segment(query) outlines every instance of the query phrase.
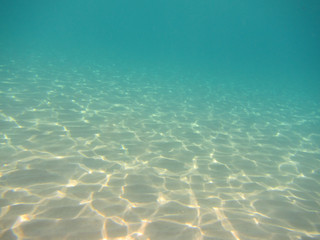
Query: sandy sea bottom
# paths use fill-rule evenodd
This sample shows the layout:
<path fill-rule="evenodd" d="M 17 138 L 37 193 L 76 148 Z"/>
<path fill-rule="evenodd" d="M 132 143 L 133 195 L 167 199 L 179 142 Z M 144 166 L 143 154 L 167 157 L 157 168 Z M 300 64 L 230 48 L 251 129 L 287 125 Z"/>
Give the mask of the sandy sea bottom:
<path fill-rule="evenodd" d="M 29 66 L 13 61 L 0 65 L 0 239 L 97 239 L 182 240 L 201 239 L 205 240 L 298 239 L 320 239 L 320 131 L 320 107 L 318 102 L 299 103 L 284 91 L 281 96 L 262 89 L 239 88 L 236 84 L 213 83 L 211 79 L 190 79 L 177 73 L 162 74 L 139 71 L 120 71 L 114 66 L 89 66 L 84 68 L 57 66 L 53 64 Z"/>

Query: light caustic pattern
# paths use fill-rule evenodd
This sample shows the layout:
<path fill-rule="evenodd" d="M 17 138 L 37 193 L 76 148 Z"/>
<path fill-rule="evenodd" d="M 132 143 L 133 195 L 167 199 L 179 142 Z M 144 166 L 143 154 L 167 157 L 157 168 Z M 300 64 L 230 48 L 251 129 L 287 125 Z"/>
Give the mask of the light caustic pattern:
<path fill-rule="evenodd" d="M 222 84 L 211 85 L 203 80 L 202 86 L 174 73 L 165 75 L 128 71 L 118 71 L 113 67 L 64 68 L 49 64 L 44 67 L 24 67 L 13 61 L 1 66 L 0 105 L 0 153 L 1 161 L 0 184 L 0 239 L 170 239 L 228 239 L 232 240 L 255 239 L 315 239 L 320 237 L 319 120 L 319 106 L 302 107 L 289 101 L 281 101 L 255 91 L 244 91 Z"/>

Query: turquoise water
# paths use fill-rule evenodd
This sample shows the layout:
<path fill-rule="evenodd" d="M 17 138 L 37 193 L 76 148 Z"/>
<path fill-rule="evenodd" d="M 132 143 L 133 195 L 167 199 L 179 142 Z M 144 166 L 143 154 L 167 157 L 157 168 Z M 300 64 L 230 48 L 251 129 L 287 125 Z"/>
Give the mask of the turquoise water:
<path fill-rule="evenodd" d="M 187 240 L 320 239 L 320 113 L 319 56 L 318 2 L 282 1 L 241 1 L 217 1 L 197 3 L 192 1 L 160 2 L 136 1 L 58 1 L 52 2 L 16 0 L 2 3 L 0 24 L 0 239 L 126 239 L 153 240 L 172 239 Z"/>

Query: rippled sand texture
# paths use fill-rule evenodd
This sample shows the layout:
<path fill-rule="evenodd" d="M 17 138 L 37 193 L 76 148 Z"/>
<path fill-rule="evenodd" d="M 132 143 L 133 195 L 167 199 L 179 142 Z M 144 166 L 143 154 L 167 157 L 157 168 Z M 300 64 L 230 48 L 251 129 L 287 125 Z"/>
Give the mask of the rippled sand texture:
<path fill-rule="evenodd" d="M 0 103 L 0 156 L 1 160 L 0 185 L 0 239 L 118 239 L 165 240 L 176 239 L 182 240 L 201 239 L 205 240 L 296 239 L 320 239 L 320 134 L 319 130 L 320 122 L 319 103 L 296 103 L 291 95 L 281 98 L 259 90 L 241 89 L 231 84 L 214 84 L 201 78 L 201 84 L 178 74 L 157 74 L 119 70 L 115 67 L 96 67 L 71 68 L 49 64 L 45 67 L 26 67 L 13 61 L 1 66 Z"/>

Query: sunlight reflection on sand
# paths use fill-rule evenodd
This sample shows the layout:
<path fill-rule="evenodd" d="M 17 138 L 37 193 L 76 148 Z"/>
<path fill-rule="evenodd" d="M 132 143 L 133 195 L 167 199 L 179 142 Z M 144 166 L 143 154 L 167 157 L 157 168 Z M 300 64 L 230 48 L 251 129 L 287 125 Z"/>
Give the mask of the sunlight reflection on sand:
<path fill-rule="evenodd" d="M 76 71 L 58 74 L 59 69 L 48 73 L 26 68 L 15 74 L 17 70 L 1 71 L 0 151 L 1 161 L 0 184 L 0 238 L 5 239 L 180 239 L 298 239 L 320 236 L 320 210 L 319 147 L 320 132 L 310 132 L 308 125 L 319 124 L 319 110 L 303 114 L 285 105 L 263 99 L 251 99 L 243 93 L 234 93 L 222 85 L 215 86 L 206 96 L 196 92 L 200 89 L 193 89 L 193 95 L 170 82 L 160 83 L 161 79 L 150 76 L 151 81 L 140 75 L 114 73 L 113 69 L 93 72 L 91 77 Z M 247 97 L 250 104 L 239 104 L 241 97 Z M 2 65 L 2 69 L 13 67 Z"/>

